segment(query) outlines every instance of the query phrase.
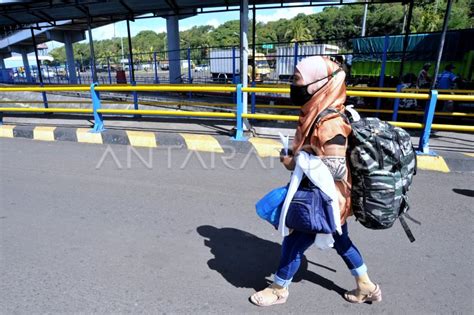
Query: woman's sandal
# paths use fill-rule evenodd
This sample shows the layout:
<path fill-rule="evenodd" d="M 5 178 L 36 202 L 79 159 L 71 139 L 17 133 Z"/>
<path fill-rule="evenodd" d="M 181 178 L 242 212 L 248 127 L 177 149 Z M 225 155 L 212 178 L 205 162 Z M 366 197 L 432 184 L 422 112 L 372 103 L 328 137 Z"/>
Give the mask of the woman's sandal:
<path fill-rule="evenodd" d="M 351 291 L 344 293 L 344 297 L 348 302 L 355 303 L 375 302 L 379 302 L 382 301 L 382 293 L 380 288 L 378 284 L 377 283 L 375 289 L 367 294 L 361 294 L 358 288 Z"/>
<path fill-rule="evenodd" d="M 250 301 L 254 304 L 258 306 L 269 306 L 278 304 L 282 304 L 286 302 L 289 295 L 289 292 L 287 288 L 279 289 L 270 285 L 270 286 L 261 291 L 254 294 L 250 297 Z"/>

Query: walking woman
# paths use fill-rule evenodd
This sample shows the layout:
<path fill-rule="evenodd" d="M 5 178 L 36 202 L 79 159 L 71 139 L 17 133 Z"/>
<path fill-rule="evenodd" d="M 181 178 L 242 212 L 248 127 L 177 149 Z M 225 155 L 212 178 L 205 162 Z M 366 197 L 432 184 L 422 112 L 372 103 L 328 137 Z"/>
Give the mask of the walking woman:
<path fill-rule="evenodd" d="M 280 159 L 284 166 L 292 172 L 295 168 L 299 155 L 318 157 L 329 171 L 326 179 L 335 189 L 336 203 L 339 207 L 341 224 L 340 232 L 335 232 L 332 236 L 334 242 L 333 247 L 341 257 L 355 278 L 357 287 L 353 290 L 345 293 L 344 297 L 348 302 L 357 303 L 382 301 L 381 287 L 371 281 L 367 272 L 367 267 L 360 253 L 349 237 L 346 219 L 351 215 L 351 203 L 350 196 L 351 180 L 346 157 L 347 139 L 351 131 L 350 125 L 338 113 L 329 113 L 316 122 L 318 115 L 328 108 L 335 109 L 340 112 L 344 112 L 344 104 L 346 97 L 345 74 L 338 64 L 324 57 L 317 56 L 307 58 L 301 61 L 296 67 L 290 94 L 291 101 L 296 105 L 302 106 L 297 129 L 292 147 L 292 154 L 282 155 Z M 289 295 L 288 288 L 300 265 L 301 259 L 304 253 L 317 239 L 317 234 L 288 229 L 284 223 L 286 214 L 283 210 L 279 228 L 283 236 L 282 252 L 279 266 L 274 276 L 274 282 L 267 288 L 254 294 L 250 298 L 251 302 L 259 306 L 266 306 L 285 303 Z M 301 181 L 300 185 L 312 185 L 311 180 L 305 176 Z"/>

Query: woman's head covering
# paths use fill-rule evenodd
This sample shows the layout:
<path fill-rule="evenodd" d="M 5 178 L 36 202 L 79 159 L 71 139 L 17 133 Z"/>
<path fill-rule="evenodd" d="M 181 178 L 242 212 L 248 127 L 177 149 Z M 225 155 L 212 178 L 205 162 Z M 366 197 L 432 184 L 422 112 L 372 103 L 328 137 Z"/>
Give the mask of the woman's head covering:
<path fill-rule="evenodd" d="M 297 153 L 309 137 L 309 144 L 318 146 L 323 146 L 326 140 L 332 139 L 333 135 L 341 134 L 346 137 L 350 133 L 351 129 L 349 125 L 344 123 L 338 114 L 331 114 L 322 119 L 320 123 L 325 122 L 323 130 L 325 134 L 317 134 L 316 129 L 313 129 L 313 133 L 309 135 L 313 123 L 318 115 L 325 109 L 329 107 L 333 107 L 339 111 L 343 111 L 346 98 L 345 73 L 341 70 L 339 65 L 325 57 L 315 56 L 303 59 L 296 67 L 301 74 L 305 84 L 327 77 L 329 77 L 308 86 L 307 89 L 310 94 L 316 92 L 308 102 L 302 107 L 295 136 L 293 143 L 293 153 Z M 319 139 L 321 143 L 314 143 L 313 136 L 318 140 Z"/>

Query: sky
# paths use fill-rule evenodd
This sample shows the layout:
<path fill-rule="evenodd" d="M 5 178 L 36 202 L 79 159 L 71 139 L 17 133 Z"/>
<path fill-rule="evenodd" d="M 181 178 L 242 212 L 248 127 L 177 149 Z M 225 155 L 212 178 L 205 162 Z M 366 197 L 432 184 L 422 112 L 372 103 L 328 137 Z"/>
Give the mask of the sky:
<path fill-rule="evenodd" d="M 180 20 L 179 25 L 181 31 L 189 29 L 194 26 L 209 25 L 216 27 L 230 20 L 235 20 L 239 19 L 239 11 L 232 11 L 230 12 L 208 13 L 199 14 L 193 17 Z M 290 19 L 301 13 L 306 14 L 313 14 L 321 11 L 324 7 L 303 7 L 295 8 L 269 9 L 258 9 L 256 13 L 256 21 L 266 23 L 272 21 L 278 20 L 283 18 Z M 130 27 L 131 35 L 134 36 L 144 30 L 152 30 L 157 33 L 166 32 L 166 20 L 162 18 L 147 18 L 145 19 L 138 19 L 134 22 L 130 22 Z M 127 37 L 126 21 L 111 24 L 101 27 L 92 30 L 92 36 L 94 40 L 110 39 L 114 37 Z M 58 42 L 47 42 L 49 49 L 53 49 L 64 45 Z M 87 32 L 86 34 L 86 41 L 88 40 Z M 248 15 L 251 16 L 251 10 Z"/>

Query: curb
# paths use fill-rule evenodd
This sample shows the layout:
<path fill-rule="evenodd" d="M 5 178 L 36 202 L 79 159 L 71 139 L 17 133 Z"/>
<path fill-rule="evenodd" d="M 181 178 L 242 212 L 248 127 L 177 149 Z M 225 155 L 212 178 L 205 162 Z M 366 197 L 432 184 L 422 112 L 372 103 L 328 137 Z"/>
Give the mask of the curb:
<path fill-rule="evenodd" d="M 65 141 L 94 144 L 100 144 L 129 145 L 134 147 L 153 148 L 169 148 L 184 149 L 203 152 L 222 153 L 242 153 L 247 154 L 252 151 L 262 157 L 279 157 L 279 153 L 282 147 L 281 142 L 270 139 L 260 139 L 264 141 L 234 141 L 230 136 L 214 136 L 203 134 L 181 133 L 159 133 L 146 131 L 126 130 L 108 129 L 100 133 L 95 133 L 89 132 L 93 129 L 85 128 L 53 127 L 24 125 L 0 125 L 0 138 L 23 138 L 41 141 Z"/>
<path fill-rule="evenodd" d="M 42 141 L 65 141 L 95 144 L 108 144 L 129 145 L 134 147 L 155 148 L 166 148 L 185 149 L 195 151 L 228 154 L 241 153 L 245 154 L 254 153 L 263 158 L 267 157 L 278 158 L 282 145 L 278 140 L 263 138 L 251 138 L 247 141 L 234 141 L 231 137 L 222 135 L 214 136 L 203 134 L 179 133 L 159 133 L 147 131 L 124 130 L 110 129 L 106 130 L 101 133 L 92 133 L 90 128 L 72 128 L 44 126 L 0 125 L 0 138 L 24 138 Z M 417 156 L 418 169 L 447 173 L 452 172 L 474 172 L 474 153 L 443 152 L 442 156 L 422 155 Z"/>

